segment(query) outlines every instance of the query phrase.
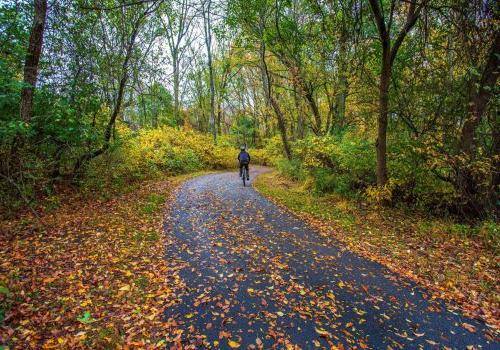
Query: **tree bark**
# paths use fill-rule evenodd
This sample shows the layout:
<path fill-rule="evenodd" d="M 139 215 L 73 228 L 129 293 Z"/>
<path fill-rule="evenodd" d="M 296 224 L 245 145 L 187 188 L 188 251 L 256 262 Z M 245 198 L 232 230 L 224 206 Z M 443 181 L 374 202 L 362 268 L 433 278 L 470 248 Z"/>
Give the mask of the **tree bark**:
<path fill-rule="evenodd" d="M 389 87 L 391 75 L 391 64 L 389 56 L 390 54 L 390 50 L 384 48 L 379 88 L 379 105 L 378 126 L 376 146 L 377 162 L 377 166 L 376 170 L 377 176 L 377 186 L 384 186 L 387 182 L 388 178 L 387 173 L 387 153 L 386 149 L 387 145 L 387 128 L 388 116 L 389 94 Z"/>
<path fill-rule="evenodd" d="M 461 130 L 460 145 L 460 152 L 466 156 L 466 162 L 468 163 L 475 158 L 475 151 L 477 142 L 476 137 L 476 131 L 480 124 L 490 101 L 493 96 L 495 86 L 497 82 L 500 72 L 500 31 L 497 30 L 495 34 L 494 39 L 489 51 L 487 61 L 480 79 L 477 90 L 470 96 L 468 116 Z M 467 201 L 470 207 L 474 209 L 476 215 L 482 215 L 485 209 L 488 205 L 494 207 L 497 199 L 497 193 L 500 182 L 499 166 L 500 144 L 497 117 L 494 117 L 492 135 L 492 156 L 497 157 L 493 164 L 494 166 L 490 185 L 486 189 L 477 181 L 466 164 L 460 164 L 457 174 L 457 190 L 461 192 L 463 196 Z"/>
<path fill-rule="evenodd" d="M 299 94 L 295 81 L 294 84 L 294 88 L 293 92 L 295 105 L 297 113 L 297 124 L 296 131 L 295 135 L 296 139 L 303 139 L 304 137 L 304 116 L 303 114 L 301 102 L 299 98 Z"/>
<path fill-rule="evenodd" d="M 379 85 L 379 105 L 378 126 L 376 146 L 377 160 L 377 185 L 381 187 L 385 185 L 388 181 L 387 168 L 387 133 L 389 98 L 389 89 L 393 63 L 402 44 L 406 36 L 416 23 L 421 11 L 427 0 L 422 0 L 418 7 L 415 0 L 411 1 L 409 5 L 405 24 L 396 37 L 396 38 L 391 48 L 391 34 L 390 34 L 393 16 L 394 6 L 391 5 L 391 12 L 389 15 L 389 23 L 386 25 L 381 3 L 377 0 L 369 0 L 370 5 L 378 31 L 382 47 L 382 58 L 381 71 Z"/>
<path fill-rule="evenodd" d="M 47 9 L 47 0 L 34 0 L 34 18 L 29 40 L 29 45 L 25 60 L 24 71 L 24 85 L 21 92 L 20 115 L 21 119 L 26 122 L 31 119 L 33 111 L 33 97 L 37 82 L 39 62 L 42 51 L 44 30 L 45 28 Z"/>
<path fill-rule="evenodd" d="M 265 59 L 265 44 L 263 40 L 261 40 L 259 51 L 260 61 L 260 67 L 261 71 L 263 88 L 267 103 L 271 105 L 276 115 L 282 141 L 286 157 L 291 161 L 292 155 L 291 148 L 290 148 L 287 135 L 285 119 L 282 111 L 277 102 L 272 95 L 271 83 L 269 77 L 269 73 Z"/>
<path fill-rule="evenodd" d="M 173 80 L 174 102 L 174 121 L 179 122 L 179 88 L 180 81 L 179 76 L 180 75 L 179 68 L 178 56 L 177 48 L 172 49 L 173 74 Z"/>
<path fill-rule="evenodd" d="M 74 173 L 78 174 L 81 166 L 90 160 L 104 153 L 109 147 L 111 138 L 116 121 L 117 118 L 121 110 L 126 84 L 129 77 L 128 70 L 129 66 L 129 62 L 132 56 L 133 50 L 140 25 L 140 19 L 135 24 L 134 28 L 127 46 L 125 58 L 122 64 L 121 74 L 117 96 L 114 105 L 113 110 L 105 130 L 103 144 L 101 147 L 92 152 L 85 154 L 77 160 L 74 169 Z"/>
<path fill-rule="evenodd" d="M 490 48 L 486 65 L 481 77 L 477 91 L 471 97 L 469 104 L 469 115 L 462 128 L 460 144 L 461 146 L 461 151 L 470 156 L 473 155 L 475 144 L 475 132 L 480 123 L 488 104 L 491 99 L 496 82 L 500 73 L 500 31 L 497 31 L 492 45 Z"/>
<path fill-rule="evenodd" d="M 347 96 L 348 86 L 347 78 L 344 73 L 340 73 L 342 74 L 339 80 L 339 90 L 335 97 L 336 102 L 335 106 L 336 112 L 336 119 L 334 123 L 337 127 L 342 128 L 344 127 L 345 123 L 346 100 Z"/>
<path fill-rule="evenodd" d="M 302 82 L 306 100 L 307 100 L 314 118 L 315 124 L 313 128 L 313 132 L 317 135 L 321 135 L 322 131 L 322 125 L 321 116 L 311 87 L 307 86 L 305 86 L 305 82 Z"/>
<path fill-rule="evenodd" d="M 204 29 L 205 33 L 205 42 L 207 50 L 208 67 L 209 71 L 210 97 L 210 123 L 212 130 L 214 141 L 215 144 L 217 141 L 217 131 L 215 117 L 215 88 L 213 72 L 212 56 L 211 45 L 212 40 L 211 35 L 211 20 L 210 16 L 211 4 L 211 0 L 207 0 L 208 4 L 207 9 L 203 8 Z"/>

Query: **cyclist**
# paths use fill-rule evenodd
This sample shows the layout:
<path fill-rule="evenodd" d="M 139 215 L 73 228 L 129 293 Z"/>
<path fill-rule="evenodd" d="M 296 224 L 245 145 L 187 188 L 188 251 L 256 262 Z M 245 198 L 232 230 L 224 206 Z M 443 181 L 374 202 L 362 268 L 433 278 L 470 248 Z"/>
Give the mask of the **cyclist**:
<path fill-rule="evenodd" d="M 242 175 L 242 170 L 244 166 L 246 168 L 247 180 L 249 180 L 249 172 L 250 154 L 246 151 L 245 146 L 241 146 L 240 148 L 240 152 L 238 156 L 239 165 L 240 173 L 240 178 Z"/>

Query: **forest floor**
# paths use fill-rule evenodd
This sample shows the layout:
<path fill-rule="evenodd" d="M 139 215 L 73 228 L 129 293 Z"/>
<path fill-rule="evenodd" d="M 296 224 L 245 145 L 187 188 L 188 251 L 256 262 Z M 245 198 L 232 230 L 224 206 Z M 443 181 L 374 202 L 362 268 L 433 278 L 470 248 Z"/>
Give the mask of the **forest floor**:
<path fill-rule="evenodd" d="M 37 220 L 30 215 L 17 220 L 0 222 L 0 348 L 35 349 L 115 348 L 118 344 L 126 344 L 133 348 L 142 347 L 161 348 L 165 342 L 162 310 L 175 302 L 177 290 L 183 286 L 178 276 L 179 265 L 175 260 L 164 260 L 165 245 L 171 239 L 163 234 L 164 206 L 172 191 L 189 176 L 181 176 L 158 181 L 146 182 L 125 194 L 116 196 L 110 200 L 67 198 L 56 208 L 50 209 Z"/>
<path fill-rule="evenodd" d="M 259 190 L 296 210 L 296 215 L 266 199 L 251 187 L 244 188 L 235 172 L 214 174 L 186 180 L 194 175 L 147 182 L 133 190 L 105 201 L 73 198 L 46 212 L 38 221 L 29 216 L 18 220 L 0 222 L 0 348 L 36 349 L 117 348 L 247 348 L 314 348 L 347 349 L 420 347 L 495 348 L 495 327 L 465 316 L 438 298 L 463 294 L 461 307 L 471 299 L 459 285 L 437 284 L 428 289 L 420 288 L 431 280 L 419 270 L 426 266 L 403 255 L 398 259 L 399 243 L 368 240 L 347 224 L 348 213 L 322 220 L 297 204 L 320 200 L 300 191 L 297 185 L 283 180 L 274 173 L 263 173 L 256 183 Z M 495 289 L 494 255 L 479 255 L 478 243 L 471 240 L 473 260 L 464 260 L 455 241 L 444 252 L 457 255 L 452 264 L 478 264 L 481 273 L 469 278 L 471 290 L 476 290 L 478 283 L 490 283 L 490 289 Z M 483 304 L 478 299 L 467 310 L 477 318 L 479 309 L 484 311 L 481 316 L 494 324 L 493 303 L 485 304 L 496 292 L 481 292 Z M 438 244 L 425 246 L 428 257 L 444 258 Z M 439 267 L 450 269 L 447 264 L 428 266 L 426 272 Z M 397 218 L 388 219 L 394 228 L 398 225 Z"/>

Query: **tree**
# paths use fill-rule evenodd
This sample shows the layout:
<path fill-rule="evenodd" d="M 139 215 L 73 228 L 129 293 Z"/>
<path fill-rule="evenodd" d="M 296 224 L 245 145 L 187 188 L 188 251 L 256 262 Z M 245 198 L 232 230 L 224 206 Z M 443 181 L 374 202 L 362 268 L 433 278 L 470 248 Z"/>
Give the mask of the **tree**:
<path fill-rule="evenodd" d="M 118 55 L 120 62 L 117 67 L 112 67 L 112 72 L 118 72 L 116 77 L 118 85 L 114 84 L 115 89 L 111 114 L 104 130 L 103 138 L 101 146 L 84 154 L 75 162 L 75 174 L 80 170 L 81 166 L 90 160 L 104 153 L 110 146 L 111 137 L 119 114 L 121 113 L 127 83 L 131 75 L 130 70 L 133 63 L 134 56 L 140 31 L 144 26 L 149 16 L 156 11 L 161 2 L 157 1 L 152 1 L 146 5 L 141 4 L 136 8 L 129 5 L 111 9 L 98 9 L 104 16 L 100 17 L 101 21 L 108 19 L 107 25 L 111 26 L 110 31 L 104 30 L 102 33 L 104 40 L 110 32 L 118 35 L 119 41 L 119 47 L 107 47 L 111 50 L 118 49 Z"/>
<path fill-rule="evenodd" d="M 42 52 L 43 40 L 46 19 L 47 11 L 47 0 L 34 0 L 34 12 L 33 23 L 29 40 L 29 45 L 25 60 L 24 71 L 24 85 L 21 92 L 20 115 L 22 120 L 27 121 L 31 120 L 33 109 L 33 96 L 37 82 L 39 61 Z"/>
<path fill-rule="evenodd" d="M 218 142 L 217 141 L 217 132 L 215 118 L 215 88 L 213 67 L 212 56 L 212 29 L 211 10 L 212 0 L 203 0 L 202 7 L 203 22 L 204 26 L 205 42 L 207 53 L 207 63 L 209 74 L 210 98 L 210 123 L 213 135 L 214 143 Z"/>
<path fill-rule="evenodd" d="M 391 43 L 391 32 L 396 15 L 396 8 L 399 7 L 396 0 L 391 0 L 388 20 L 386 19 L 381 4 L 378 0 L 369 0 L 375 22 L 378 30 L 380 41 L 382 45 L 381 64 L 381 70 L 379 80 L 379 97 L 378 126 L 376 147 L 377 161 L 377 182 L 378 186 L 384 186 L 387 182 L 388 178 L 387 173 L 387 130 L 389 106 L 389 91 L 393 64 L 397 56 L 398 51 L 407 35 L 415 25 L 422 9 L 426 5 L 426 0 L 422 0 L 421 4 L 417 4 L 416 0 L 410 0 L 407 5 L 402 5 L 407 7 L 406 19 L 396 37 L 395 41 Z"/>
<path fill-rule="evenodd" d="M 180 119 L 179 111 L 180 107 L 179 95 L 180 91 L 181 69 L 181 64 L 188 47 L 193 39 L 192 23 L 195 17 L 193 13 L 192 6 L 188 0 L 182 0 L 179 2 L 172 2 L 168 4 L 172 7 L 169 7 L 165 14 L 161 16 L 163 22 L 172 63 L 174 106 L 174 117 L 176 121 Z"/>

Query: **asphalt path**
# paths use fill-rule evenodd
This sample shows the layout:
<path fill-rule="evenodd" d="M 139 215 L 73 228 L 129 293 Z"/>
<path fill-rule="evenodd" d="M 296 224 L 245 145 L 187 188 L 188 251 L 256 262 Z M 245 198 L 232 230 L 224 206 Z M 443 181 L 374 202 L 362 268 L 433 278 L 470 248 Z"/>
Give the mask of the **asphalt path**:
<path fill-rule="evenodd" d="M 337 241 L 323 237 L 305 223 L 266 199 L 250 186 L 244 188 L 237 172 L 206 175 L 187 181 L 177 193 L 165 222 L 165 233 L 175 238 L 166 248 L 166 259 L 176 259 L 181 266 L 180 276 L 184 284 L 175 304 L 165 310 L 169 344 L 167 348 L 200 349 L 204 348 L 225 349 L 397 349 L 499 349 L 500 345 L 484 335 L 488 328 L 481 322 L 467 318 L 455 310 L 449 310 L 441 300 L 432 300 L 426 290 L 379 264 L 350 252 Z M 266 168 L 251 169 L 251 180 Z"/>

